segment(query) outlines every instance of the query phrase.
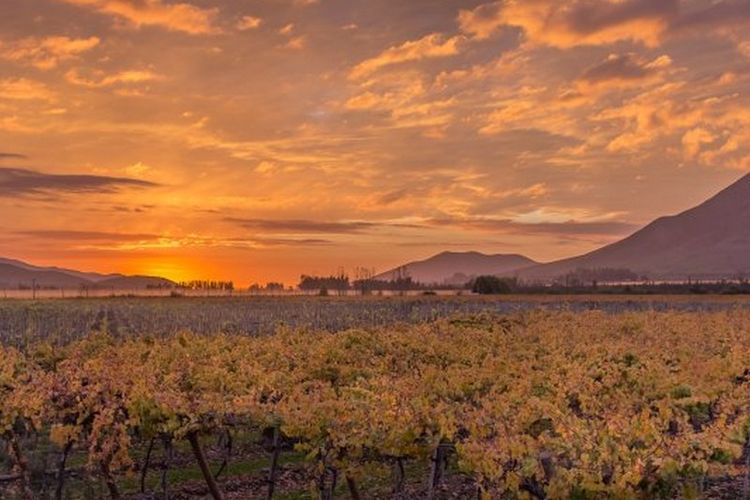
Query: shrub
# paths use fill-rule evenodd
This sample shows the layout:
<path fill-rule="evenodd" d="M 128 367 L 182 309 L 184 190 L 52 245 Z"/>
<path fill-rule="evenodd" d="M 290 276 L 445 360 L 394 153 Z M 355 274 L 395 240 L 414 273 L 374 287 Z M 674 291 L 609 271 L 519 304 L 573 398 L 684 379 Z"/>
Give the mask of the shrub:
<path fill-rule="evenodd" d="M 472 291 L 477 294 L 486 295 L 509 294 L 513 291 L 512 281 L 507 279 L 503 279 L 496 276 L 480 276 L 475 279 L 472 285 Z"/>

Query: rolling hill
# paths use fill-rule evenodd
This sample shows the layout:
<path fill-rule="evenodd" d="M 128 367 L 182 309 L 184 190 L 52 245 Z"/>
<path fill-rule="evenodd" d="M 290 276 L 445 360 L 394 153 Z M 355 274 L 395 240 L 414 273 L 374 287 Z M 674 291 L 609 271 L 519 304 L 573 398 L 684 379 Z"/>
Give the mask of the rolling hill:
<path fill-rule="evenodd" d="M 427 284 L 466 284 L 472 277 L 489 274 L 512 274 L 520 269 L 535 265 L 535 261 L 520 255 L 488 255 L 477 252 L 444 252 L 422 261 L 413 262 L 386 272 L 374 277 L 379 280 L 392 280 L 402 276 L 409 276 L 415 281 Z"/>
<path fill-rule="evenodd" d="M 548 281 L 579 269 L 626 268 L 651 279 L 685 279 L 689 278 L 708 279 L 732 278 L 741 275 L 750 276 L 750 173 L 701 205 L 674 216 L 662 217 L 627 238 L 582 256 L 534 266 L 517 272 L 518 276 L 525 280 Z"/>
<path fill-rule="evenodd" d="M 56 288 L 73 289 L 82 287 L 106 289 L 129 290 L 135 290 L 153 287 L 170 287 L 176 285 L 172 281 L 158 277 L 134 276 L 126 276 L 118 274 L 109 274 L 89 273 L 54 267 L 41 267 L 28 264 L 17 260 L 0 258 L 0 288 L 10 289 L 23 288 L 31 288 L 34 284 L 40 288 Z"/>

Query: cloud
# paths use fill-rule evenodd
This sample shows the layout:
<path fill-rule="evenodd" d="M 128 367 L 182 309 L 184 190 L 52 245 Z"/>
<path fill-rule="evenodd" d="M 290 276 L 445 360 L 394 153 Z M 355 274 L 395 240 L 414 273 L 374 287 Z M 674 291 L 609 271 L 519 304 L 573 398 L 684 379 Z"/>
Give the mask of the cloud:
<path fill-rule="evenodd" d="M 672 26 L 672 30 L 676 32 L 694 32 L 697 30 L 703 30 L 715 28 L 724 29 L 731 27 L 736 27 L 745 25 L 750 23 L 750 0 L 721 0 L 711 2 L 711 5 L 704 8 L 698 8 L 685 13 L 675 20 Z"/>
<path fill-rule="evenodd" d="M 252 16 L 244 16 L 236 23 L 236 28 L 241 31 L 245 31 L 252 30 L 256 29 L 260 27 L 262 23 L 262 19 L 258 17 Z"/>
<path fill-rule="evenodd" d="M 682 138 L 682 142 L 684 154 L 687 159 L 695 158 L 699 153 L 704 144 L 710 144 L 714 142 L 716 138 L 714 134 L 703 128 L 699 127 L 690 130 L 685 133 Z"/>
<path fill-rule="evenodd" d="M 279 246 L 284 246 L 288 247 L 295 246 L 303 247 L 314 246 L 326 246 L 334 244 L 334 242 L 330 240 L 314 238 L 303 238 L 299 239 L 291 238 L 275 238 L 253 237 L 251 242 L 258 245 L 266 247 Z"/>
<path fill-rule="evenodd" d="M 281 35 L 287 36 L 291 36 L 294 32 L 295 26 L 292 22 L 279 29 L 278 33 Z"/>
<path fill-rule="evenodd" d="M 101 72 L 96 72 L 97 76 L 96 79 L 88 78 L 81 76 L 80 71 L 76 69 L 72 69 L 65 74 L 67 81 L 73 84 L 90 88 L 100 88 L 112 86 L 118 84 L 135 84 L 159 80 L 163 77 L 149 70 L 128 70 L 115 73 L 110 75 L 106 75 Z"/>
<path fill-rule="evenodd" d="M 542 235 L 587 236 L 598 235 L 603 236 L 628 234 L 639 227 L 629 223 L 618 221 L 577 221 L 573 220 L 562 222 L 543 222 L 533 223 L 516 221 L 508 219 L 474 218 L 445 218 L 441 219 L 432 219 L 426 222 L 434 226 L 453 226 L 465 229 L 527 235 Z"/>
<path fill-rule="evenodd" d="M 358 79 L 366 77 L 384 67 L 405 62 L 416 61 L 432 58 L 446 57 L 455 55 L 459 53 L 459 44 L 465 39 L 460 36 L 446 38 L 440 34 L 430 34 L 418 40 L 406 42 L 389 48 L 374 58 L 368 59 L 355 66 L 350 73 L 350 79 Z"/>
<path fill-rule="evenodd" d="M 214 22 L 218 12 L 217 8 L 204 9 L 188 3 L 166 3 L 162 0 L 57 0 L 71 4 L 91 8 L 98 12 L 127 20 L 137 27 L 146 26 L 156 26 L 165 28 L 172 31 L 177 31 L 195 35 L 211 34 L 221 32 Z"/>
<path fill-rule="evenodd" d="M 135 179 L 95 175 L 73 174 L 49 174 L 31 170 L 14 168 L 0 168 L 0 197 L 18 197 L 55 192 L 60 193 L 112 193 L 124 188 L 144 188 L 157 187 L 155 183 Z"/>
<path fill-rule="evenodd" d="M 294 219 L 277 220 L 271 219 L 252 219 L 226 218 L 227 221 L 238 225 L 246 229 L 256 230 L 275 233 L 292 233 L 311 234 L 315 233 L 328 234 L 350 234 L 363 232 L 382 225 L 378 223 L 360 221 L 334 222 Z"/>
<path fill-rule="evenodd" d="M 63 61 L 75 58 L 99 45 L 100 39 L 94 36 L 87 38 L 71 38 L 64 36 L 51 36 L 49 37 L 29 37 L 9 42 L 0 41 L 0 58 L 36 67 L 45 70 L 51 69 L 57 66 Z"/>
<path fill-rule="evenodd" d="M 616 81 L 623 82 L 635 82 L 649 78 L 658 74 L 665 69 L 672 65 L 672 61 L 670 57 L 666 55 L 661 56 L 649 62 L 643 61 L 640 57 L 633 53 L 619 55 L 617 54 L 611 54 L 607 59 L 588 68 L 581 76 L 579 81 L 594 85 Z"/>
<path fill-rule="evenodd" d="M 25 159 L 29 158 L 25 155 L 16 153 L 6 153 L 0 152 L 0 160 L 7 159 Z"/>
<path fill-rule="evenodd" d="M 284 48 L 295 50 L 300 50 L 305 48 L 307 42 L 306 37 L 302 36 L 298 36 L 296 37 L 292 37 L 285 45 L 284 43 Z"/>
<path fill-rule="evenodd" d="M 49 101 L 54 99 L 55 95 L 45 84 L 36 81 L 23 78 L 9 79 L 0 80 L 0 99 L 17 100 L 44 100 Z"/>
<path fill-rule="evenodd" d="M 51 230 L 29 230 L 25 231 L 15 231 L 14 234 L 22 236 L 48 240 L 70 241 L 81 242 L 131 242 L 155 240 L 159 239 L 160 235 L 148 234 L 128 234 L 107 232 L 95 231 L 52 230 Z"/>
<path fill-rule="evenodd" d="M 460 11 L 458 22 L 463 32 L 477 39 L 487 39 L 503 27 L 520 28 L 528 41 L 537 44 L 563 48 L 585 45 L 604 45 L 626 40 L 643 43 L 648 46 L 656 46 L 678 12 L 680 0 L 576 0 L 565 2 L 554 0 L 503 0 L 482 5 L 473 10 Z"/>

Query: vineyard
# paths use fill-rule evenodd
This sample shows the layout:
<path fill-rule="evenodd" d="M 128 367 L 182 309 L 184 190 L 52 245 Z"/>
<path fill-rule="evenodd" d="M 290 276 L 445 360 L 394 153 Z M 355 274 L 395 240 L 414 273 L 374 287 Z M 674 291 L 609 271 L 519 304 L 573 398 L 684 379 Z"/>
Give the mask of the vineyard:
<path fill-rule="evenodd" d="M 637 312 L 623 313 L 546 311 L 464 315 L 417 324 L 318 333 L 283 327 L 273 335 L 191 334 L 121 337 L 99 331 L 55 349 L 44 341 L 0 349 L 0 433 L 6 449 L 0 456 L 0 497 L 5 498 L 272 498 L 630 498 L 746 497 L 750 488 L 750 312 L 739 309 L 720 312 Z"/>
<path fill-rule="evenodd" d="M 497 297 L 465 296 L 440 297 L 430 296 L 408 297 L 225 297 L 203 298 L 126 298 L 45 300 L 0 300 L 0 343 L 21 348 L 39 341 L 62 345 L 82 338 L 91 332 L 105 332 L 115 337 L 130 338 L 146 332 L 155 337 L 168 336 L 187 331 L 197 334 L 265 335 L 274 333 L 280 328 L 335 331 L 357 328 L 387 327 L 396 323 L 422 324 L 456 315 L 507 314 L 538 309 L 577 312 L 598 310 L 614 313 L 641 311 L 695 311 L 714 312 L 738 309 L 750 309 L 750 299 L 743 296 L 539 296 L 520 295 Z"/>

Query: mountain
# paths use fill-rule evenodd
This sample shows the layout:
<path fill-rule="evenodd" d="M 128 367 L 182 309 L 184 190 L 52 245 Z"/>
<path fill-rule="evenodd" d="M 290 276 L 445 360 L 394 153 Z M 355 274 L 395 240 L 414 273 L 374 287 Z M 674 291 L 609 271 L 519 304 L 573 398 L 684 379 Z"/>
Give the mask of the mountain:
<path fill-rule="evenodd" d="M 176 285 L 172 281 L 158 277 L 134 276 L 126 276 L 118 274 L 109 274 L 89 273 L 54 267 L 42 267 L 31 265 L 21 261 L 10 259 L 0 258 L 0 288 L 12 289 L 21 288 L 30 288 L 35 285 L 40 288 L 57 288 L 72 289 L 84 287 L 106 289 L 133 290 L 157 287 L 170 287 Z"/>
<path fill-rule="evenodd" d="M 83 285 L 92 283 L 84 279 L 72 275 L 57 271 L 43 270 L 36 271 L 27 269 L 10 264 L 4 263 L 0 263 L 0 288 L 7 288 L 32 287 L 35 281 L 38 287 L 43 288 L 55 287 L 58 288 L 77 288 Z"/>
<path fill-rule="evenodd" d="M 44 267 L 36 266 L 14 259 L 0 258 L 0 264 L 7 264 L 27 270 L 34 271 L 45 271 L 58 272 L 84 279 L 84 280 L 96 282 L 112 278 L 121 277 L 124 275 L 118 274 L 103 274 L 91 272 L 84 272 L 56 267 Z"/>
<path fill-rule="evenodd" d="M 674 216 L 660 218 L 629 237 L 582 256 L 534 266 L 520 271 L 518 275 L 525 280 L 548 281 L 579 269 L 627 268 L 642 276 L 647 276 L 652 279 L 686 279 L 690 277 L 708 279 L 729 278 L 741 275 L 750 276 L 750 173 L 701 205 Z"/>
<path fill-rule="evenodd" d="M 509 275 L 520 269 L 534 265 L 536 262 L 526 257 L 519 255 L 488 255 L 476 252 L 444 252 L 422 261 L 409 263 L 374 277 L 379 280 L 391 280 L 407 276 L 418 282 L 428 284 L 465 284 L 473 277 L 490 274 L 499 275 Z"/>

